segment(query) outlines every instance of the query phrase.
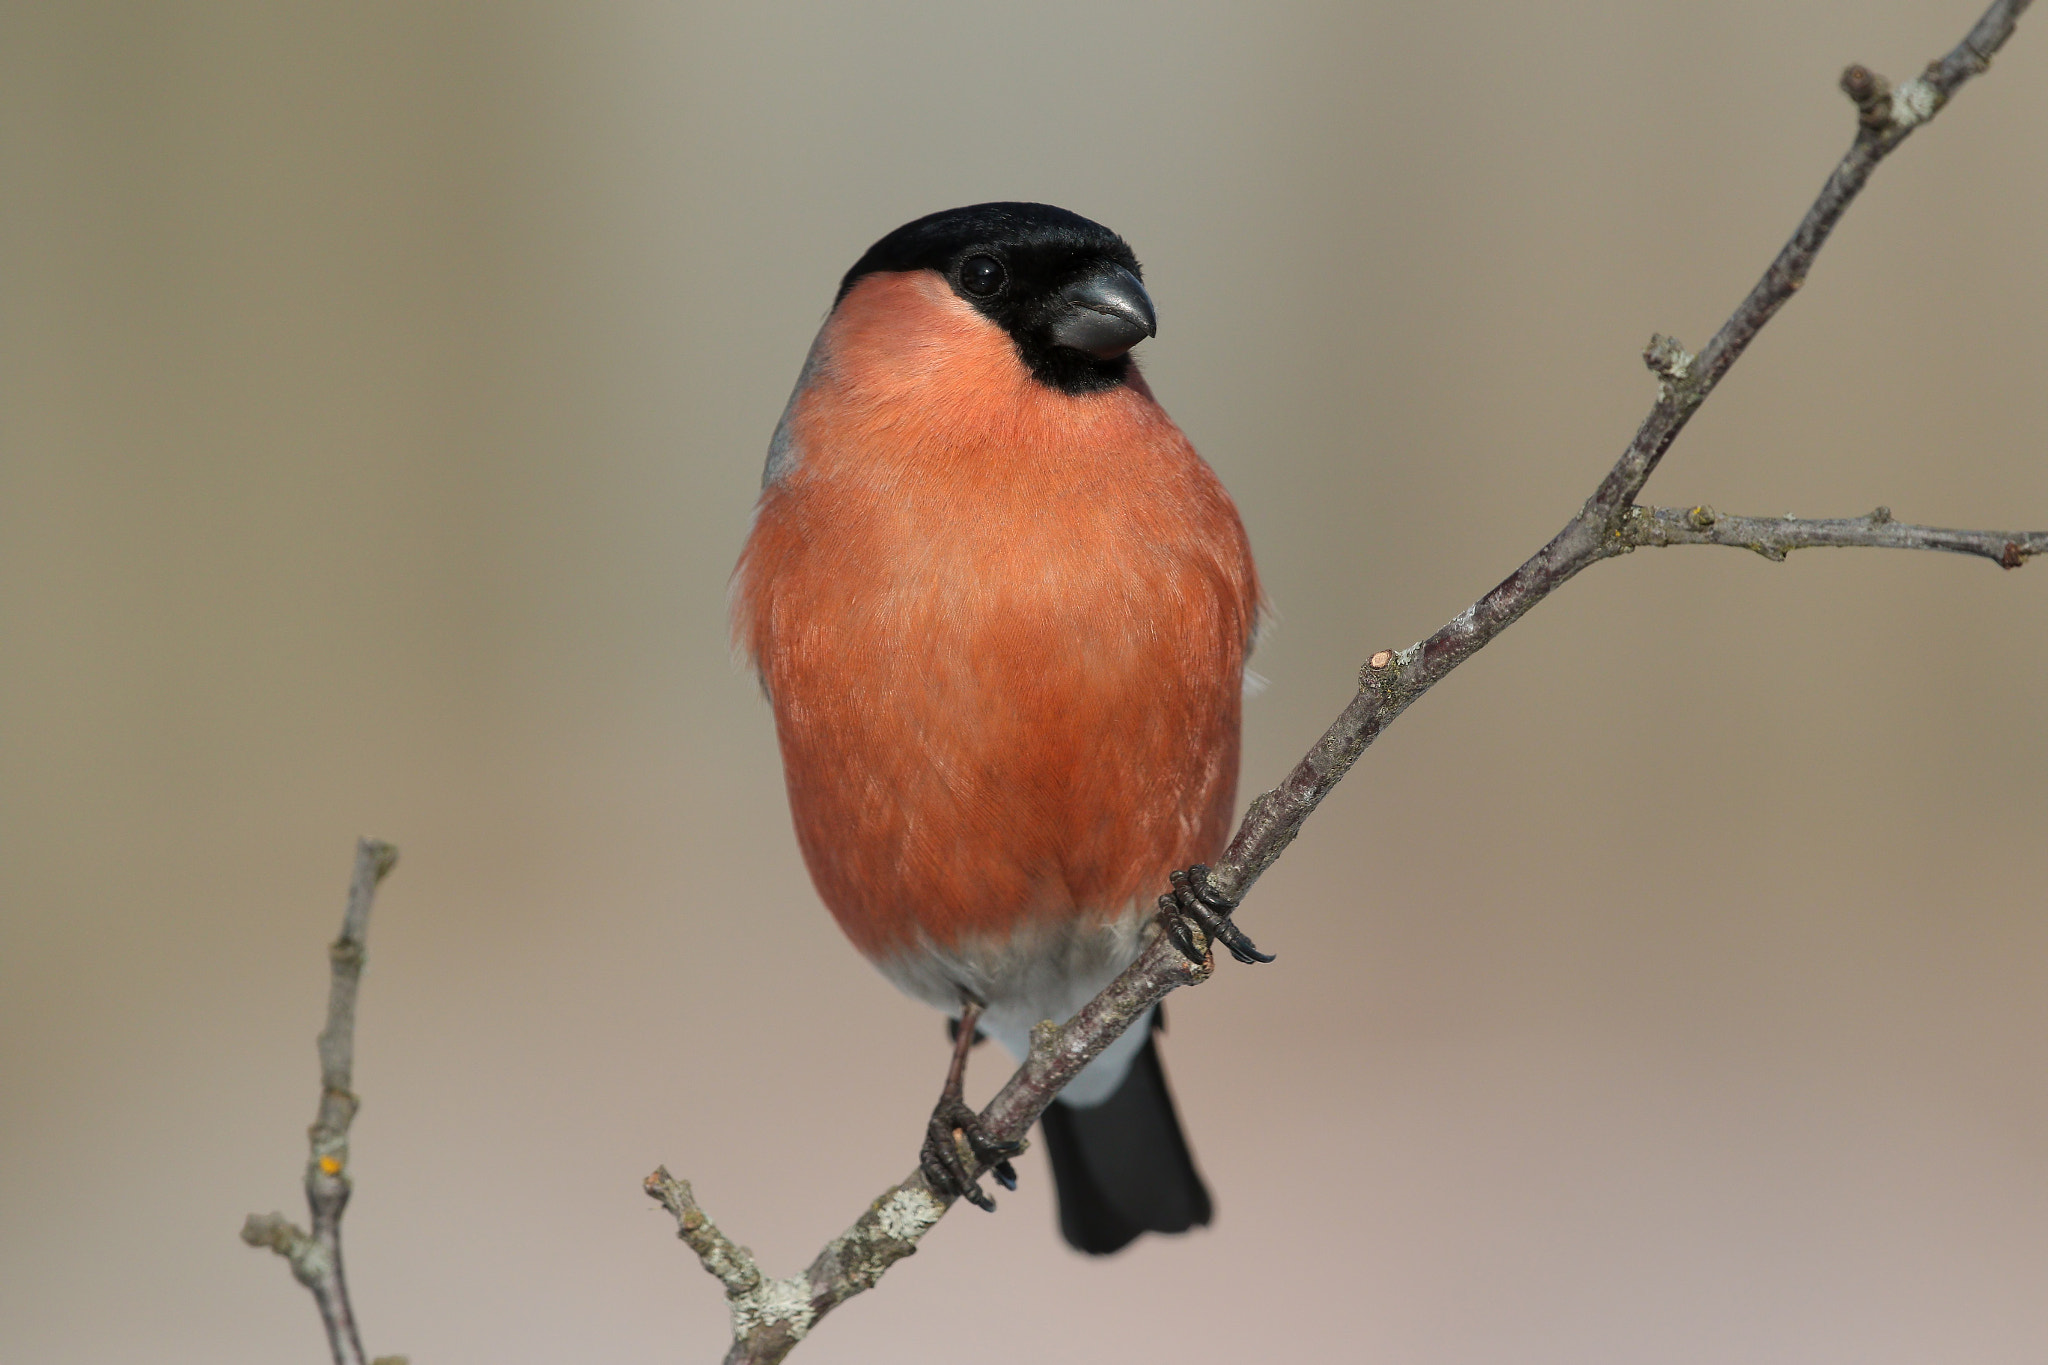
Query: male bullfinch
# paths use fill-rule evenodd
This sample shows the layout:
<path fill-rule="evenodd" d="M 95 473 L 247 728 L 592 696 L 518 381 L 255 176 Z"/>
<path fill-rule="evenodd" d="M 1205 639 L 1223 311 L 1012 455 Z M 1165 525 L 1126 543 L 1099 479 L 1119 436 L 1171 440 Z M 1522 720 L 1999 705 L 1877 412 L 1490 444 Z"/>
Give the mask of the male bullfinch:
<path fill-rule="evenodd" d="M 819 892 L 848 938 L 896 984 L 956 1018 L 955 1060 L 926 1142 L 923 1168 L 936 1185 L 991 1209 L 951 1137 L 957 1129 L 1011 1189 L 1010 1146 L 984 1141 L 960 1095 L 959 1079 L 977 1027 L 1023 1059 L 1034 1023 L 1068 1018 L 1137 956 L 1168 873 L 1218 854 L 1233 815 L 1243 678 L 1261 597 L 1244 529 L 1224 487 L 1155 400 L 1127 352 L 1157 329 L 1136 257 L 1116 233 L 1067 211 L 1033 203 L 991 203 L 929 215 L 884 236 L 847 272 L 772 439 L 755 522 L 733 578 L 734 638 L 755 663 L 774 711 L 798 842 Z M 1153 1040 L 1156 1018 L 1133 1026 L 1074 1080 L 1042 1118 L 1066 1240 L 1084 1251 L 1111 1253 L 1144 1231 L 1179 1232 L 1209 1221 L 1211 1203 L 1180 1130 Z"/>

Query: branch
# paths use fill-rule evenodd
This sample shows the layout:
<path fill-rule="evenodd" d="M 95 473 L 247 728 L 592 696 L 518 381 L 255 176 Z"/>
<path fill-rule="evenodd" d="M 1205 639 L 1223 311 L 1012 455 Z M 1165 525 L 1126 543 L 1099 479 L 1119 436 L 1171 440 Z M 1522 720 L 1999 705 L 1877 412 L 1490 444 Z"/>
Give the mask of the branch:
<path fill-rule="evenodd" d="M 1697 357 L 1664 336 L 1654 337 L 1643 358 L 1662 381 L 1658 398 L 1628 447 L 1575 517 L 1520 568 L 1428 638 L 1397 652 L 1382 649 L 1361 670 L 1359 692 L 1282 784 L 1256 798 L 1208 881 L 1212 891 L 1236 904 L 1293 840 L 1310 814 L 1384 729 L 1425 692 L 1583 568 L 1640 547 L 1685 544 L 1736 544 L 1773 558 L 1813 545 L 1863 545 L 1976 553 L 2011 567 L 2048 548 L 2048 534 L 1952 531 L 1894 523 L 1884 508 L 1864 518 L 1818 521 L 1721 517 L 1704 507 L 1683 511 L 1637 507 L 1634 500 L 1684 427 L 1762 328 L 1802 285 L 1818 251 L 1878 164 L 1941 109 L 1962 83 L 1985 70 L 2031 0 L 1996 0 L 1958 47 L 1896 90 L 1862 66 L 1849 67 L 1840 83 L 1858 109 L 1857 135 L 1791 237 L 1753 289 Z M 661 1169 L 647 1179 L 647 1190 L 676 1216 L 680 1235 L 727 1287 L 735 1334 L 726 1365 L 780 1362 L 827 1311 L 873 1285 L 891 1264 L 910 1254 L 951 1203 L 915 1173 L 883 1194 L 798 1277 L 771 1281 L 710 1222 L 683 1183 Z M 1130 968 L 1063 1026 L 1045 1022 L 1034 1031 L 1030 1056 L 979 1116 L 991 1139 L 1019 1139 L 1069 1080 L 1156 1001 L 1177 987 L 1208 979 L 1214 959 L 1192 966 L 1163 934 L 1155 932 Z"/>
<path fill-rule="evenodd" d="M 747 1250 L 732 1243 L 697 1203 L 688 1182 L 676 1179 L 663 1166 L 647 1177 L 643 1188 L 677 1219 L 678 1234 L 726 1289 L 734 1337 L 725 1365 L 772 1365 L 783 1360 L 827 1312 L 875 1285 L 891 1265 L 916 1251 L 917 1244 L 953 1203 L 954 1196 L 934 1189 L 918 1169 L 879 1196 L 847 1230 L 827 1245 L 802 1274 L 779 1280 L 765 1278 Z M 979 1115 L 985 1134 L 994 1141 L 1020 1140 L 1064 1086 L 1157 1001 L 1177 987 L 1207 980 L 1214 963 L 1192 964 L 1163 934 L 1153 933 L 1137 960 L 1063 1026 L 1044 1020 L 1033 1031 L 1029 1057 Z"/>
<path fill-rule="evenodd" d="M 1684 509 L 1634 507 L 1619 532 L 1626 549 L 1701 544 L 1745 548 L 1774 561 L 1783 561 L 1791 550 L 1820 547 L 1864 547 L 1944 551 L 1983 557 L 2008 569 L 2017 568 L 2029 558 L 2048 551 L 2048 532 L 2007 532 L 1960 530 L 1895 522 L 1889 508 L 1881 506 L 1862 517 L 1829 519 L 1757 518 L 1724 515 L 1705 505 Z"/>
<path fill-rule="evenodd" d="M 313 1223 L 310 1234 L 278 1212 L 248 1216 L 240 1235 L 250 1246 L 269 1247 L 287 1260 L 296 1279 L 313 1293 L 326 1330 L 335 1365 L 362 1365 L 366 1359 L 346 1286 L 340 1242 L 340 1222 L 353 1186 L 346 1172 L 348 1131 L 360 1101 L 351 1089 L 356 998 L 364 964 L 367 924 L 377 886 L 396 864 L 397 850 L 388 843 L 359 839 L 341 935 L 330 947 L 331 981 L 326 1025 L 318 1039 L 323 1088 L 315 1120 L 309 1129 L 310 1152 L 304 1182 Z M 403 1365 L 404 1357 L 381 1357 L 371 1365 Z"/>
<path fill-rule="evenodd" d="M 1520 568 L 1427 639 L 1400 651 L 1377 653 L 1361 674 L 1361 690 L 1282 784 L 1255 800 L 1209 881 L 1225 898 L 1238 902 L 1299 832 L 1302 824 L 1378 735 L 1422 694 L 1584 567 L 1634 548 L 1626 529 L 1642 513 L 1633 502 L 1677 436 L 1767 322 L 1801 288 L 1820 248 L 1878 164 L 1920 126 L 1933 118 L 1965 81 L 1984 71 L 2032 0 L 1995 0 L 1959 45 L 1895 91 L 1863 66 L 1848 67 L 1840 84 L 1859 109 L 1858 133 L 1791 237 L 1745 299 L 1696 358 L 1668 337 L 1654 336 L 1643 359 L 1663 380 L 1657 400 L 1626 450 L 1576 517 Z M 2039 546 L 2038 538 L 2023 538 L 2017 560 Z"/>

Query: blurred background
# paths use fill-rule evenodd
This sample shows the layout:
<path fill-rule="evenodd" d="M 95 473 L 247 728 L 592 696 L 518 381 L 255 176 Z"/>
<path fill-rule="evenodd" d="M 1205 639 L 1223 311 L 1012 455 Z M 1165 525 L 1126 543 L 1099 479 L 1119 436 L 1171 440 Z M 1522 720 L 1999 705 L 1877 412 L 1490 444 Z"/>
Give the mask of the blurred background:
<path fill-rule="evenodd" d="M 1427 634 L 1554 533 L 1616 457 L 1654 393 L 1637 355 L 1653 328 L 1700 346 L 1785 239 L 1852 131 L 1836 74 L 1854 59 L 1903 79 L 1966 32 L 1979 0 L 1744 0 L 1468 5 L 8 5 L 0 40 L 0 1356 L 17 1361 L 323 1360 L 309 1296 L 235 1234 L 247 1211 L 304 1212 L 299 1187 L 331 939 L 359 832 L 403 848 L 376 913 L 359 1036 L 349 1267 L 370 1348 L 419 1362 L 716 1359 L 725 1306 L 638 1182 L 665 1161 L 775 1273 L 792 1273 L 910 1165 L 944 1064 L 941 1024 L 861 963 L 815 900 L 790 836 L 769 712 L 726 647 L 724 596 L 773 424 L 839 275 L 876 236 L 922 212 L 992 198 L 1040 198 L 1107 222 L 1137 246 L 1163 322 L 1139 354 L 1156 390 L 1239 499 L 1278 616 L 1249 713 L 1243 795 L 1276 781 L 1348 697 L 1361 659 Z M 1960 557 L 1672 549 L 1592 569 L 1407 714 L 1319 814 L 1243 915 L 1279 962 L 1175 997 L 1166 1058 L 1219 1209 L 1211 1230 L 1090 1262 L 1058 1242 L 1040 1154 L 996 1218 L 964 1210 L 802 1348 L 802 1361 L 2039 1361 L 2048 1351 L 2048 565 L 2013 574 Z M 2047 526 L 2048 19 L 1879 173 L 1813 274 L 1652 481 L 1656 502 L 2006 528 Z"/>

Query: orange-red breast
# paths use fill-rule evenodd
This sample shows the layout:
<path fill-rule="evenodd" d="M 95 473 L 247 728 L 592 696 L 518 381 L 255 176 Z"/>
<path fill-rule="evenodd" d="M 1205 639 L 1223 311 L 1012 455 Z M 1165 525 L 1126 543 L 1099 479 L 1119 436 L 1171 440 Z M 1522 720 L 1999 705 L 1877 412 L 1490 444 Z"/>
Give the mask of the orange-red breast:
<path fill-rule="evenodd" d="M 851 941 L 903 990 L 955 1015 L 978 1005 L 980 1028 L 1021 1057 L 1037 1020 L 1066 1018 L 1132 960 L 1169 872 L 1218 854 L 1234 807 L 1243 678 L 1260 597 L 1246 536 L 1224 487 L 1157 403 L 1127 352 L 1156 328 L 1136 257 L 1114 232 L 1045 204 L 993 203 L 928 215 L 885 236 L 847 273 L 774 434 L 755 523 L 734 575 L 734 629 L 772 700 L 799 845 L 821 896 Z M 1208 1222 L 1210 1202 L 1180 1132 L 1148 1025 L 1136 1025 L 1075 1080 L 1043 1120 L 1068 1241 L 1087 1251 L 1114 1251 L 1144 1230 L 1177 1231 Z"/>

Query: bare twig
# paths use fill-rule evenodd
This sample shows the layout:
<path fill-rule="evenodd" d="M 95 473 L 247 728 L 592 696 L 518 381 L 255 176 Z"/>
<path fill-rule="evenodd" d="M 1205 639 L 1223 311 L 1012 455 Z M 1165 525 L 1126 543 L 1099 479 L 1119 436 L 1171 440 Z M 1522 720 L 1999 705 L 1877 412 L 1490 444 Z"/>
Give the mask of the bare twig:
<path fill-rule="evenodd" d="M 1940 110 L 1963 83 L 1986 68 L 2032 0 L 1996 0 L 1957 47 L 1889 95 L 1889 105 L 1873 104 L 1876 78 L 1863 67 L 1849 67 L 1841 83 L 1859 109 L 1858 133 L 1786 245 L 1706 348 L 1694 357 L 1668 337 L 1653 337 L 1643 359 L 1662 380 L 1658 398 L 1626 450 L 1579 513 L 1545 546 L 1506 579 L 1431 636 L 1362 671 L 1360 692 L 1280 785 L 1255 800 L 1222 859 L 1212 869 L 1209 882 L 1225 898 L 1238 901 L 1298 833 L 1305 820 L 1369 745 L 1412 702 L 1582 568 L 1635 547 L 1626 530 L 1638 512 L 1633 502 L 1681 430 L 1762 328 L 1802 285 L 1818 251 L 1879 162 Z"/>
<path fill-rule="evenodd" d="M 915 1252 L 918 1239 L 942 1216 L 949 1201 L 934 1193 L 918 1174 L 885 1192 L 849 1230 L 831 1242 L 804 1273 L 785 1279 L 769 1279 L 760 1272 L 749 1251 L 730 1242 L 696 1202 L 688 1182 L 672 1178 L 664 1166 L 648 1177 L 644 1186 L 677 1220 L 679 1237 L 691 1246 L 706 1269 L 725 1285 L 732 1321 L 733 1343 L 725 1359 L 729 1364 L 782 1361 L 825 1312 L 873 1285 L 894 1262 Z"/>
<path fill-rule="evenodd" d="M 1737 545 L 1779 560 L 1792 549 L 1829 545 L 1944 550 L 1982 555 L 2011 568 L 2048 548 L 2048 533 L 1954 531 L 1895 523 L 1885 508 L 1861 518 L 1814 521 L 1722 517 L 1705 507 L 1683 510 L 1636 507 L 1635 499 L 1677 436 L 1764 325 L 1802 285 L 1819 249 L 1879 162 L 1939 110 L 1963 82 L 1985 70 L 2031 0 L 1996 0 L 1957 48 L 1896 89 L 1860 65 L 1845 71 L 1841 86 L 1858 108 L 1858 134 L 1785 247 L 1706 348 L 1695 357 L 1668 337 L 1654 336 L 1643 358 L 1662 381 L 1658 398 L 1626 450 L 1576 516 L 1519 569 L 1431 636 L 1403 650 L 1376 652 L 1361 671 L 1359 693 L 1279 786 L 1257 797 L 1208 881 L 1212 890 L 1236 903 L 1294 839 L 1308 816 L 1384 729 L 1423 693 L 1584 567 L 1642 547 L 1687 544 Z M 684 1184 L 663 1169 L 646 1186 L 677 1218 L 681 1235 L 728 1288 L 735 1333 L 727 1364 L 781 1361 L 827 1311 L 874 1284 L 891 1263 L 909 1254 L 951 1202 L 915 1173 L 886 1192 L 800 1276 L 770 1281 L 711 1224 Z M 1029 1057 L 979 1116 L 989 1138 L 1020 1139 L 1068 1080 L 1167 992 L 1208 978 L 1214 962 L 1190 965 L 1164 934 L 1154 934 L 1131 966 L 1065 1025 L 1040 1024 Z"/>
<path fill-rule="evenodd" d="M 240 1235 L 251 1246 L 268 1246 L 287 1260 L 295 1277 L 312 1292 L 322 1318 L 336 1365 L 362 1365 L 366 1359 L 346 1286 L 340 1239 L 340 1222 L 353 1186 L 347 1172 L 348 1130 L 360 1102 L 351 1089 L 356 998 L 365 958 L 367 924 L 377 886 L 397 862 L 397 850 L 388 843 L 359 839 L 341 935 L 330 947 L 331 981 L 326 1025 L 318 1039 L 323 1088 L 314 1123 L 309 1128 L 310 1151 L 304 1180 L 313 1226 L 309 1233 L 278 1213 L 248 1216 Z M 403 1357 L 382 1357 L 374 1365 L 402 1365 Z"/>
<path fill-rule="evenodd" d="M 1897 522 L 1885 506 L 1861 517 L 1828 519 L 1760 518 L 1723 515 L 1704 505 L 1688 509 L 1634 507 L 1620 530 L 1626 548 L 1705 544 L 1748 549 L 1772 561 L 1782 561 L 1792 550 L 1821 547 L 1867 547 L 1942 551 L 1983 557 L 2005 568 L 2017 568 L 2029 558 L 2048 551 L 2048 532 L 2002 532 L 1947 529 Z"/>
<path fill-rule="evenodd" d="M 778 1281 L 764 1277 L 748 1251 L 731 1243 L 696 1202 L 688 1182 L 674 1179 L 664 1166 L 645 1179 L 645 1189 L 677 1219 L 679 1235 L 726 1288 L 734 1336 L 725 1365 L 771 1365 L 784 1359 L 827 1312 L 876 1284 L 891 1265 L 916 1251 L 919 1240 L 945 1213 L 955 1196 L 933 1189 L 919 1169 L 878 1197 L 852 1226 L 826 1246 L 802 1274 Z M 979 1115 L 985 1135 L 994 1142 L 1021 1139 L 1063 1087 L 1158 999 L 1179 986 L 1207 980 L 1214 966 L 1191 964 L 1164 935 L 1154 933 L 1138 960 L 1063 1026 L 1042 1021 L 1033 1032 L 1030 1056 Z"/>

